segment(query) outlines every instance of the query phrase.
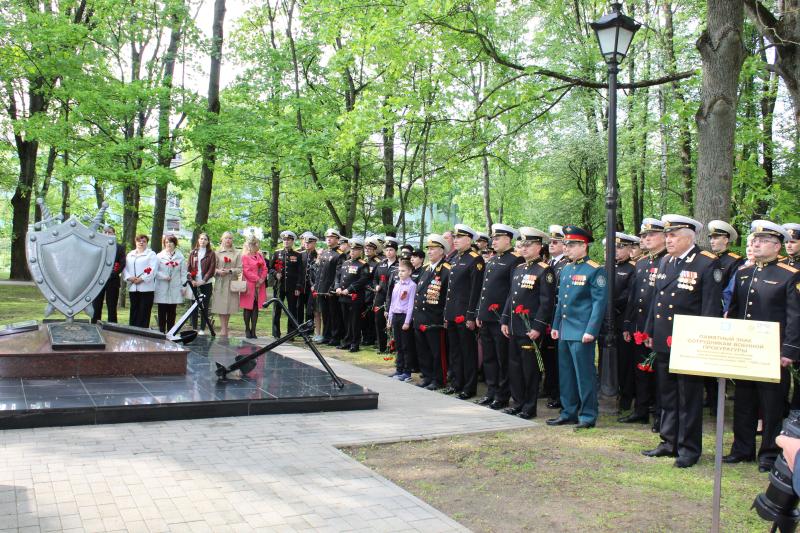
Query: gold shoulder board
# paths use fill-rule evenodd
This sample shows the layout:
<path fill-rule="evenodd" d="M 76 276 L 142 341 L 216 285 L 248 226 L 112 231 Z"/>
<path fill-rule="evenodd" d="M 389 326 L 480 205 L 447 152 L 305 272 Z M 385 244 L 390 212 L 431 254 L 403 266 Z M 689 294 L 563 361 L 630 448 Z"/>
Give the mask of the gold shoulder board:
<path fill-rule="evenodd" d="M 798 272 L 798 269 L 785 263 L 777 263 L 777 267 L 778 266 L 794 274 Z"/>
<path fill-rule="evenodd" d="M 717 257 L 715 254 L 706 250 L 702 250 L 704 251 L 701 251 L 701 254 L 712 259 L 716 259 Z"/>
<path fill-rule="evenodd" d="M 587 262 L 585 263 L 594 268 L 598 268 L 600 265 L 596 262 L 590 259 L 586 261 Z"/>

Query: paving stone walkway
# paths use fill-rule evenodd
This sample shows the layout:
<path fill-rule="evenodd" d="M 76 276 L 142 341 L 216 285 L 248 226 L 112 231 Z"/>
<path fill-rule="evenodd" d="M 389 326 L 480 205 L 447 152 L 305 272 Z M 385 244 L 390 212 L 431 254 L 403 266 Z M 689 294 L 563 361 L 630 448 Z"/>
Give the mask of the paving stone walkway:
<path fill-rule="evenodd" d="M 466 530 L 461 525 L 338 450 L 336 446 L 419 439 L 458 434 L 529 427 L 535 424 L 410 385 L 339 361 L 329 360 L 338 375 L 380 392 L 379 409 L 369 411 L 259 416 L 129 424 L 0 431 L 0 531 L 49 531 L 167 531 L 171 532 L 284 531 L 422 531 L 429 533 Z M 320 367 L 312 353 L 298 346 L 283 346 L 277 351 Z"/>

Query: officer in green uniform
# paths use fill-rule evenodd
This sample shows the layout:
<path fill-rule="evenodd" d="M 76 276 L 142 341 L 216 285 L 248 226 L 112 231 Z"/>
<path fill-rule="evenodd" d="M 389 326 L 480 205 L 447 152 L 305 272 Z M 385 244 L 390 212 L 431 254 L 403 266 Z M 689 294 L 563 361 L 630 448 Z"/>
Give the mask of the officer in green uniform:
<path fill-rule="evenodd" d="M 605 269 L 587 257 L 589 244 L 594 240 L 589 231 L 573 225 L 563 227 L 564 234 L 565 252 L 570 261 L 561 271 L 557 303 L 551 333 L 552 339 L 558 340 L 560 400 L 563 408 L 558 417 L 547 420 L 548 425 L 578 424 L 575 429 L 586 429 L 595 427 L 598 414 L 597 383 L 597 373 L 595 365 L 595 352 L 596 340 L 603 322 L 607 294 Z"/>

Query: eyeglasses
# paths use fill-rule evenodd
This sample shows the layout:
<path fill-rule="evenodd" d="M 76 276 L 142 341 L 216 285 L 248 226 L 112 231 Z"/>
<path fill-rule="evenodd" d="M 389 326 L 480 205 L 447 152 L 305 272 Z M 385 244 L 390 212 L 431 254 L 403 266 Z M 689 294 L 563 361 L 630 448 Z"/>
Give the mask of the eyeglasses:
<path fill-rule="evenodd" d="M 757 236 L 752 238 L 752 243 L 755 244 L 780 244 L 779 240 L 768 237 L 763 237 Z"/>

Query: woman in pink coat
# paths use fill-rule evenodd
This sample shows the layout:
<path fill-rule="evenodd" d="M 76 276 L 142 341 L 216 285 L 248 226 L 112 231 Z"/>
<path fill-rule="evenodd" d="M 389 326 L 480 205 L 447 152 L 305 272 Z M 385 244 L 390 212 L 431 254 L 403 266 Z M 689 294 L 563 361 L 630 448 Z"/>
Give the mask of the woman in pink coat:
<path fill-rule="evenodd" d="M 243 314 L 246 332 L 246 338 L 256 338 L 256 326 L 258 318 L 258 311 L 266 300 L 266 294 L 265 281 L 267 277 L 267 265 L 259 249 L 259 241 L 253 236 L 245 244 L 245 251 L 241 259 L 243 279 L 247 282 L 247 291 L 241 294 L 239 305 L 243 310 Z"/>

